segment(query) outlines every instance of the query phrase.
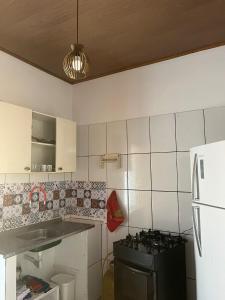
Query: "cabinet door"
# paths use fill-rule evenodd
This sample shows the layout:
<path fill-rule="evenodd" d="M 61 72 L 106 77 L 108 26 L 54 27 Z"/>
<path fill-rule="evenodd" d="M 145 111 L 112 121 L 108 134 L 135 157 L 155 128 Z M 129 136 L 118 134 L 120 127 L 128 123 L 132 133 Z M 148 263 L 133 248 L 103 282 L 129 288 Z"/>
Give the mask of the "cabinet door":
<path fill-rule="evenodd" d="M 67 119 L 57 118 L 56 123 L 56 172 L 74 172 L 76 169 L 76 123 Z"/>
<path fill-rule="evenodd" d="M 2 102 L 0 102 L 0 173 L 25 173 L 30 171 L 31 163 L 31 137 L 32 115 L 32 111 L 29 109 Z"/>

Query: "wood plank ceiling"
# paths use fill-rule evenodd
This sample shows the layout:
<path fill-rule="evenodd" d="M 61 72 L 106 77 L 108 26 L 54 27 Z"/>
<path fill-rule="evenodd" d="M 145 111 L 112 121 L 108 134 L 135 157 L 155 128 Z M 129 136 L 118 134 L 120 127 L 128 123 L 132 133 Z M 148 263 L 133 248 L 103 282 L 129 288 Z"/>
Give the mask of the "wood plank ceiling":
<path fill-rule="evenodd" d="M 207 48 L 214 47 L 225 43 L 225 0 L 80 0 L 80 42 L 84 44 L 91 62 L 91 70 L 88 80 L 120 71 Z M 49 73 L 66 81 L 71 82 L 65 75 L 62 69 L 62 62 L 64 55 L 68 52 L 70 44 L 75 41 L 76 18 L 75 11 L 76 0 L 0 0 L 0 49 L 13 55 Z"/>

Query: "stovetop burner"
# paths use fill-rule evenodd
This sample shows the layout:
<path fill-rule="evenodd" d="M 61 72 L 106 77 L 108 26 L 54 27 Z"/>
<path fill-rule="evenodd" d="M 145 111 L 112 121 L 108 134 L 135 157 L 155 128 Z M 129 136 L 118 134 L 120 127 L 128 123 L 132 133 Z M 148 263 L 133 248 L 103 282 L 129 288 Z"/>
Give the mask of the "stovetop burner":
<path fill-rule="evenodd" d="M 150 254 L 156 255 L 158 253 L 163 252 L 169 249 L 174 248 L 181 244 L 185 244 L 185 239 L 178 235 L 173 235 L 169 233 L 163 233 L 157 230 L 151 230 L 151 229 L 147 231 L 142 230 L 139 234 L 138 232 L 135 236 L 130 235 L 130 234 L 124 239 L 119 242 L 121 245 Z"/>

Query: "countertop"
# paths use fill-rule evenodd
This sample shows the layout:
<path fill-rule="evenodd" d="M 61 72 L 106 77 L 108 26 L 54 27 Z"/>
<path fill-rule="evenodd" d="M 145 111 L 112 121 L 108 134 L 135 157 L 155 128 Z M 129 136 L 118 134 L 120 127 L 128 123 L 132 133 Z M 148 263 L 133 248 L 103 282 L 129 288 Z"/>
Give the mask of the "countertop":
<path fill-rule="evenodd" d="M 78 223 L 74 222 L 64 221 L 60 218 L 40 223 L 33 225 L 26 226 L 13 230 L 5 231 L 0 233 L 0 254 L 6 258 L 37 248 L 62 239 L 85 231 L 94 227 L 94 225 L 90 224 Z M 45 239 L 30 239 L 28 234 L 32 234 L 35 230 L 47 230 L 50 232 L 49 236 Z"/>

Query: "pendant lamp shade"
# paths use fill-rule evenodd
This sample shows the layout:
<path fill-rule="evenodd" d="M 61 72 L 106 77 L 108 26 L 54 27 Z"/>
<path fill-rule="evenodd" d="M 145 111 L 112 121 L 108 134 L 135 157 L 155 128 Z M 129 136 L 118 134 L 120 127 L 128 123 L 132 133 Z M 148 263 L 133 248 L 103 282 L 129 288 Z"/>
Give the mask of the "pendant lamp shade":
<path fill-rule="evenodd" d="M 77 15 L 76 34 L 76 43 L 72 44 L 71 47 L 71 51 L 64 57 L 63 64 L 63 69 L 65 73 L 70 79 L 77 80 L 81 80 L 86 78 L 89 70 L 89 63 L 88 58 L 85 52 L 84 51 L 84 47 L 81 43 L 80 45 L 78 40 L 79 34 L 79 5 L 78 0 L 77 0 L 76 5 L 77 3 L 76 11 Z"/>
<path fill-rule="evenodd" d="M 88 73 L 89 68 L 88 59 L 87 55 L 85 54 L 83 45 L 79 44 L 72 44 L 71 46 L 71 50 L 65 57 L 63 61 L 63 68 L 66 75 L 70 78 L 76 80 L 81 80 L 86 78 Z"/>

